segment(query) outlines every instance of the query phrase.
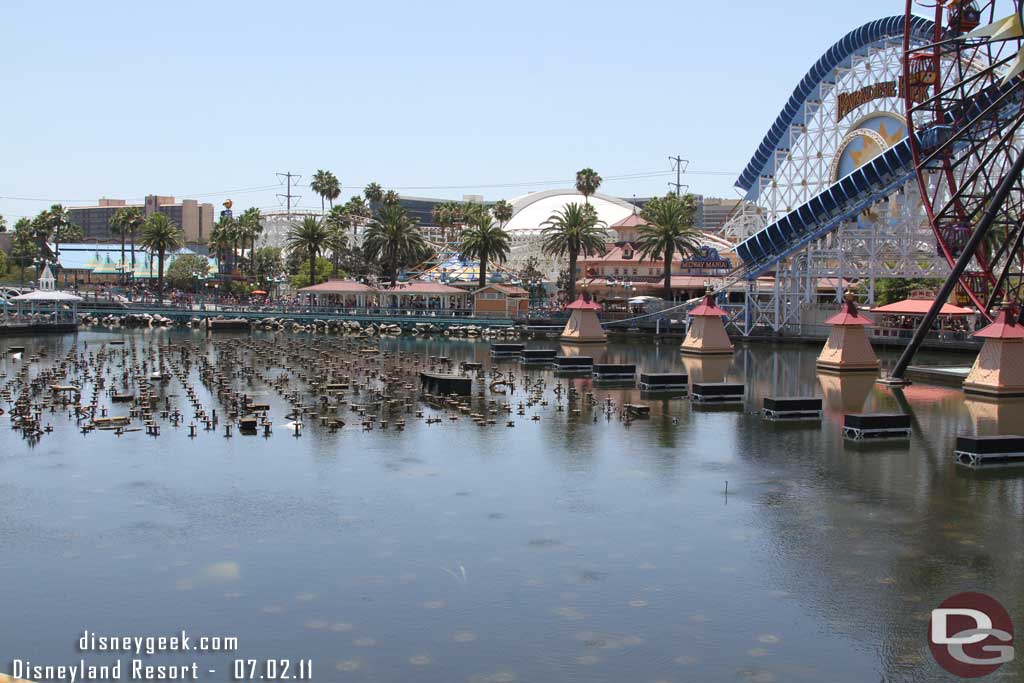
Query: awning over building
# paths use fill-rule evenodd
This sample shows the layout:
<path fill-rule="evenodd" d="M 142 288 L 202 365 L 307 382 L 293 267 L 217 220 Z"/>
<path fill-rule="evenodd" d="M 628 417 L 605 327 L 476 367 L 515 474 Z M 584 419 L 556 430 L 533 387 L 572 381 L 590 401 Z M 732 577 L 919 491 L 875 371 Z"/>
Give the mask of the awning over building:
<path fill-rule="evenodd" d="M 901 301 L 871 309 L 872 313 L 879 314 L 902 315 L 926 315 L 934 301 L 930 299 L 906 299 Z M 957 316 L 970 315 L 976 313 L 971 309 L 945 303 L 941 309 L 939 315 Z"/>

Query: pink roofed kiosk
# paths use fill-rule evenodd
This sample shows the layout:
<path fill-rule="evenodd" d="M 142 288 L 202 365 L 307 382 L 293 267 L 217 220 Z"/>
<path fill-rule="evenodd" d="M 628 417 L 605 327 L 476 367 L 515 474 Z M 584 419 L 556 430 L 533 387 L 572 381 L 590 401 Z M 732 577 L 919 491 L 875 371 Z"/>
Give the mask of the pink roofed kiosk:
<path fill-rule="evenodd" d="M 847 292 L 843 309 L 837 314 L 826 320 L 825 324 L 831 326 L 830 334 L 816 362 L 818 369 L 828 372 L 877 371 L 880 366 L 880 362 L 873 350 L 865 330 L 874 322 L 859 312 L 852 293 Z"/>
<path fill-rule="evenodd" d="M 600 305 L 593 301 L 588 293 L 584 292 L 573 302 L 564 308 L 572 313 L 560 336 L 560 340 L 577 343 L 603 343 L 607 341 L 606 333 L 602 328 L 597 314 L 601 309 Z"/>
<path fill-rule="evenodd" d="M 715 301 L 714 295 L 709 289 L 701 303 L 689 311 L 690 323 L 685 337 L 680 347 L 683 354 L 700 355 L 732 355 L 734 348 L 725 330 L 723 319 L 727 314 L 724 310 L 718 307 Z"/>
<path fill-rule="evenodd" d="M 1017 323 L 1014 310 L 1009 306 L 1003 308 L 992 323 L 973 335 L 985 341 L 963 385 L 964 393 L 999 398 L 1024 397 L 1024 327 Z"/>

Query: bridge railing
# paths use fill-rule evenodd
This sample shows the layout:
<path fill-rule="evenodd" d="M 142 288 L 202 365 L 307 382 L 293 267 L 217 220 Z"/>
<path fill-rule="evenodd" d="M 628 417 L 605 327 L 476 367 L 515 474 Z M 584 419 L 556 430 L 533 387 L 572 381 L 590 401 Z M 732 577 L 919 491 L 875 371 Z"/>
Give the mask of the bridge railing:
<path fill-rule="evenodd" d="M 100 314 L 122 314 L 143 313 L 176 316 L 195 314 L 203 318 L 212 315 L 257 315 L 261 317 L 318 316 L 328 317 L 379 318 L 394 318 L 398 319 L 419 318 L 428 323 L 431 318 L 508 319 L 505 315 L 496 314 L 476 313 L 470 308 L 420 308 L 356 307 L 321 305 L 255 305 L 208 303 L 199 304 L 147 303 L 135 301 L 118 310 L 103 309 L 95 311 Z M 80 306 L 86 310 L 91 310 L 87 300 Z"/>

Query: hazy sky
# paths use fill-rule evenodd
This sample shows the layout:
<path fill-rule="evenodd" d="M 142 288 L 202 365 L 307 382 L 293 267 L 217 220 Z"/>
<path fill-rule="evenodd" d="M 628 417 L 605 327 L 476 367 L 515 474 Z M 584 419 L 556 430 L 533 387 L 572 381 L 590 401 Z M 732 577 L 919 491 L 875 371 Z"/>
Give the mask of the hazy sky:
<path fill-rule="evenodd" d="M 473 192 L 494 200 L 568 183 L 578 168 L 590 165 L 608 179 L 601 190 L 624 197 L 665 192 L 668 176 L 613 179 L 617 176 L 668 171 L 668 155 L 679 154 L 691 162 L 685 181 L 694 192 L 734 197 L 733 183 L 797 82 L 823 51 L 850 29 L 870 20 L 903 12 L 904 0 L 833 2 L 783 0 L 520 2 L 277 1 L 138 2 L 5 0 L 0 8 L 2 134 L 0 138 L 0 213 L 12 221 L 57 200 L 69 205 L 92 203 L 101 196 L 135 199 L 154 193 L 274 208 L 278 170 L 302 174 L 302 206 L 320 205 L 307 186 L 313 170 L 326 167 L 340 176 L 346 198 L 372 179 L 408 195 L 454 197 Z"/>

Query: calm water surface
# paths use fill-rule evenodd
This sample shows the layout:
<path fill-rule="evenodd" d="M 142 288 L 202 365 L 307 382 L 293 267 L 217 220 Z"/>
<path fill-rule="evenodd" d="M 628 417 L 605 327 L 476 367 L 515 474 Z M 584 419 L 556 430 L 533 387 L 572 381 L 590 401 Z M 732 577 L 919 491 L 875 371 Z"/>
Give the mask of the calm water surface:
<path fill-rule="evenodd" d="M 650 403 L 652 418 L 627 425 L 599 411 L 557 412 L 556 379 L 546 372 L 548 406 L 530 408 L 512 427 L 479 427 L 466 418 L 429 425 L 411 418 L 407 430 L 363 432 L 354 420 L 334 435 L 311 423 L 299 439 L 285 429 L 287 406 L 275 391 L 258 382 L 248 390 L 272 405 L 273 437 L 200 432 L 197 439 L 166 424 L 158 439 L 143 433 L 79 432 L 63 412 L 47 416 L 56 429 L 31 448 L 3 417 L 0 441 L 0 570 L 5 618 L 0 623 L 0 671 L 14 658 L 54 664 L 78 662 L 75 645 L 83 629 L 108 634 L 213 634 L 238 636 L 240 650 L 233 655 L 192 654 L 150 658 L 153 663 L 200 662 L 206 680 L 228 680 L 233 658 L 312 658 L 315 680 L 499 683 L 553 681 L 948 681 L 928 653 L 925 636 L 929 610 L 955 592 L 978 589 L 999 598 L 1012 614 L 1024 619 L 1021 472 L 973 473 L 955 467 L 950 456 L 957 432 L 1020 432 L 1024 408 L 966 401 L 958 391 L 914 385 L 900 398 L 864 379 L 815 375 L 813 348 L 749 346 L 725 362 L 686 361 L 691 377 L 724 375 L 748 386 L 743 410 L 698 410 L 684 400 L 642 400 L 639 391 L 594 389 L 597 398 Z M 73 348 L 97 352 L 104 341 L 124 338 L 140 352 L 169 340 L 208 343 L 199 333 L 157 331 L 127 335 L 93 332 L 60 338 L 0 339 L 0 371 L 8 382 L 33 352 L 46 348 L 45 368 Z M 910 443 L 844 445 L 841 414 L 863 410 L 911 410 L 915 429 Z M 756 414 L 764 395 L 823 395 L 827 413 L 820 425 L 772 425 Z M 613 344 L 597 355 L 650 370 L 684 370 L 675 345 Z M 382 341 L 383 348 L 490 363 L 485 343 L 401 339 Z M 183 386 L 175 379 L 160 391 L 183 405 Z M 5 352 L 12 344 L 29 347 L 21 362 Z M 1016 662 L 1000 671 L 1010 681 L 1021 675 Z M 500 368 L 523 374 L 514 362 L 501 362 Z M 205 404 L 214 404 L 192 372 Z M 89 663 L 112 662 L 111 656 L 93 655 Z M 308 338 L 280 335 L 279 344 Z M 521 390 L 501 400 L 525 400 Z M 590 381 L 572 380 L 584 392 Z"/>

